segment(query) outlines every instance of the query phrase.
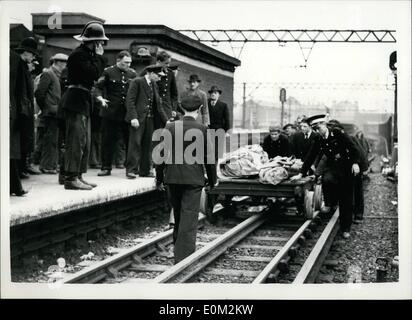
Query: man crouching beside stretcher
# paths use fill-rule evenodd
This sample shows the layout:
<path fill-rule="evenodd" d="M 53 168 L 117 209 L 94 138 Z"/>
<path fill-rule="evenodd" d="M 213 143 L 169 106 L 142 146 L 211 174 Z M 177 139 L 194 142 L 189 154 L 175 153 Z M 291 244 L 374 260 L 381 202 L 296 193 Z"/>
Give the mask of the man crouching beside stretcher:
<path fill-rule="evenodd" d="M 202 101 L 196 96 L 188 96 L 181 100 L 181 106 L 184 112 L 184 117 L 180 120 L 173 122 L 168 122 L 163 130 L 162 135 L 164 139 L 159 149 L 153 151 L 153 161 L 158 164 L 156 172 L 156 185 L 158 190 L 165 190 L 164 185 L 167 186 L 169 200 L 173 208 L 175 221 L 173 235 L 175 264 L 184 259 L 195 251 L 198 216 L 202 189 L 205 185 L 204 167 L 205 167 L 209 185 L 213 187 L 217 185 L 214 154 L 210 139 L 208 135 L 206 126 L 196 121 L 199 109 L 202 105 Z M 160 151 L 163 146 L 164 154 L 163 161 L 159 161 Z"/>
<path fill-rule="evenodd" d="M 312 145 L 310 150 L 305 160 L 300 173 L 292 177 L 291 180 L 297 180 L 306 174 L 317 156 L 321 157 L 326 155 L 331 174 L 339 189 L 337 196 L 339 207 L 339 213 L 340 227 L 343 233 L 344 238 L 350 238 L 350 229 L 352 222 L 353 200 L 353 176 L 358 175 L 360 171 L 359 167 L 360 157 L 358 150 L 347 134 L 335 128 L 330 129 L 327 127 L 325 115 L 319 115 L 308 118 L 308 120 L 313 129 L 320 134 L 321 138 L 316 140 Z"/>

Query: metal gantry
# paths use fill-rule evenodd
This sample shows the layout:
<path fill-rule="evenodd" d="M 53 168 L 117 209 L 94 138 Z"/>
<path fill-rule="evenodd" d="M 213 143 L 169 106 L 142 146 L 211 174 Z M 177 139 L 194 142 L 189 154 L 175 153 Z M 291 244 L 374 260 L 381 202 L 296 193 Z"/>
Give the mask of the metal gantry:
<path fill-rule="evenodd" d="M 203 42 L 210 42 L 214 43 L 227 42 L 233 43 L 238 42 L 277 42 L 281 43 L 292 42 L 310 42 L 314 43 L 329 42 L 364 43 L 396 43 L 395 30 L 332 30 L 322 30 L 314 29 L 310 30 L 300 29 L 295 30 L 277 29 L 264 29 L 260 30 L 256 29 L 246 29 L 242 30 L 230 29 L 225 30 L 221 29 L 211 30 L 203 29 L 197 30 L 178 30 L 183 34 L 193 39 Z"/>

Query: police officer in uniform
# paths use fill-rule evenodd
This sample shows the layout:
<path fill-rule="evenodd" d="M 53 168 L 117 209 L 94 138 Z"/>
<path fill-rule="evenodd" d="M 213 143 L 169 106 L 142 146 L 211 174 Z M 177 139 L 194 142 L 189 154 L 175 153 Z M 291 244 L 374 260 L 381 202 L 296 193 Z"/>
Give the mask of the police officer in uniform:
<path fill-rule="evenodd" d="M 111 174 L 113 159 L 118 141 L 119 134 L 121 135 L 127 149 L 129 130 L 128 126 L 124 119 L 126 114 L 126 109 L 125 102 L 130 80 L 138 75 L 130 66 L 132 59 L 129 51 L 121 51 L 117 56 L 117 63 L 105 69 L 96 86 L 96 90 L 97 100 L 101 103 L 100 114 L 102 118 L 102 145 L 101 150 L 102 166 L 98 176 L 107 176 Z"/>
<path fill-rule="evenodd" d="M 350 228 L 352 223 L 353 205 L 353 177 L 359 174 L 360 170 L 359 166 L 360 156 L 356 147 L 347 134 L 336 128 L 328 128 L 326 115 L 319 115 L 308 118 L 310 125 L 322 136 L 314 142 L 305 160 L 300 173 L 292 177 L 291 180 L 296 180 L 301 179 L 303 175 L 306 175 L 310 167 L 314 162 L 316 157 L 326 155 L 327 159 L 327 164 L 330 169 L 330 173 L 339 188 L 337 196 L 338 197 L 340 226 L 343 233 L 344 238 L 350 238 Z M 328 188 L 328 186 L 323 187 Z"/>
<path fill-rule="evenodd" d="M 82 174 L 87 172 L 90 144 L 91 133 L 90 124 L 90 118 L 92 110 L 92 97 L 91 90 L 97 80 L 102 72 L 105 63 L 102 56 L 104 51 L 103 45 L 108 39 L 105 35 L 104 29 L 101 22 L 92 21 L 86 24 L 81 35 L 73 36 L 77 40 L 82 41 L 82 44 L 73 51 L 70 55 L 67 62 L 68 76 L 68 82 L 69 86 L 62 99 L 62 108 L 64 112 L 66 129 L 65 140 L 66 145 L 65 156 L 65 173 L 66 175 L 64 185 L 65 189 L 80 190 L 90 190 L 97 185 L 86 181 L 82 178 Z"/>
<path fill-rule="evenodd" d="M 163 72 L 165 75 L 161 77 L 157 84 L 159 90 L 159 94 L 161 99 L 161 107 L 163 108 L 169 119 L 176 116 L 176 111 L 178 100 L 178 93 L 176 81 L 174 73 L 169 67 L 171 63 L 171 58 L 169 54 L 164 51 L 160 51 L 157 55 L 157 64 L 163 67 Z M 167 124 L 158 118 L 155 118 L 155 129 L 162 128 Z"/>

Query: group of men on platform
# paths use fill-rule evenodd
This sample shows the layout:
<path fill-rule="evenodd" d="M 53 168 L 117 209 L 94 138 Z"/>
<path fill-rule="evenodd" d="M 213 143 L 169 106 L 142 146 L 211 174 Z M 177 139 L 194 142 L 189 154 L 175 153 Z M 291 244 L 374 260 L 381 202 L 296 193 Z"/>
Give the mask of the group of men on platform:
<path fill-rule="evenodd" d="M 363 219 L 364 206 L 363 185 L 363 179 L 369 168 L 368 158 L 369 146 L 361 131 L 350 136 L 346 133 L 343 126 L 336 120 L 329 120 L 329 115 L 317 115 L 301 119 L 299 129 L 295 131 L 287 130 L 291 125 L 286 128 L 274 127 L 269 128 L 270 134 L 264 138 L 262 146 L 270 158 L 278 156 L 293 156 L 303 161 L 301 173 L 291 178 L 295 180 L 309 174 L 314 174 L 322 185 L 325 206 L 320 211 L 325 214 L 334 212 L 339 205 L 340 223 L 344 238 L 349 238 L 352 221 L 359 224 Z"/>
<path fill-rule="evenodd" d="M 183 113 L 179 100 L 189 96 L 197 96 L 203 101 L 197 122 L 214 127 L 224 126 L 227 131 L 230 125 L 228 106 L 217 98 L 222 92 L 216 85 L 210 89 L 211 99 L 199 87 L 201 80 L 198 75 L 191 75 L 188 81 L 189 89 L 179 95 L 176 80 L 178 65 L 171 65 L 171 56 L 165 51 L 158 52 L 156 64 L 147 66 L 139 76 L 131 67 L 132 57 L 128 51 L 121 51 L 117 56 L 116 64 L 106 68 L 103 45 L 108 41 L 102 23 L 92 21 L 85 25 L 82 34 L 73 37 L 82 43 L 68 56 L 61 53 L 56 54 L 50 59 L 51 64 L 34 80 L 28 68 L 38 54 L 35 38 L 25 39 L 15 51 L 11 51 L 10 62 L 10 195 L 22 196 L 28 192 L 23 189 L 20 179 L 25 177 L 27 170 L 32 174 L 59 174 L 59 182 L 65 189 L 76 190 L 90 190 L 97 185 L 84 179 L 83 174 L 87 171 L 93 142 L 93 115 L 97 111 L 101 122 L 100 126 L 101 138 L 99 142 L 101 157 L 101 169 L 98 176 L 106 176 L 110 175 L 120 143 L 125 146 L 125 164 L 127 178 L 154 176 L 151 156 L 153 131 L 164 127 L 168 121 L 178 119 Z M 34 138 L 35 103 L 41 110 L 38 117 L 37 138 Z M 39 170 L 32 166 L 30 154 L 39 154 Z"/>

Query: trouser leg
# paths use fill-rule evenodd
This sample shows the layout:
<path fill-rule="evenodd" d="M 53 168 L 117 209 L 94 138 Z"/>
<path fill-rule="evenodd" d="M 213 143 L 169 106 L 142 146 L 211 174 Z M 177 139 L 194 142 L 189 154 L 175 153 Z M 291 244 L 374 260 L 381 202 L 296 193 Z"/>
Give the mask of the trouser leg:
<path fill-rule="evenodd" d="M 144 176 L 148 175 L 150 173 L 152 160 L 151 162 L 152 156 L 152 138 L 154 127 L 153 118 L 146 118 L 145 121 L 145 129 L 143 133 L 142 139 L 141 150 L 141 155 L 139 169 L 139 175 Z"/>
<path fill-rule="evenodd" d="M 21 115 L 21 118 L 19 120 L 20 124 L 20 135 L 21 157 L 19 161 L 19 168 L 20 172 L 26 172 L 31 154 L 33 152 L 34 142 L 34 118 L 26 115 Z"/>
<path fill-rule="evenodd" d="M 176 220 L 175 225 L 178 224 L 178 232 L 175 244 L 175 264 L 184 259 L 195 251 L 196 247 L 196 241 L 197 227 L 201 193 L 202 187 L 198 186 L 189 186 L 185 185 L 182 189 L 181 204 L 179 221 Z"/>
<path fill-rule="evenodd" d="M 36 139 L 35 146 L 33 154 L 33 163 L 36 164 L 40 164 L 41 156 L 42 156 L 43 144 L 44 141 L 43 140 L 45 132 L 45 128 L 43 127 L 37 127 L 36 135 Z"/>
<path fill-rule="evenodd" d="M 143 133 L 145 128 L 145 122 L 143 121 L 137 129 L 131 126 L 130 125 L 129 132 L 128 151 L 127 155 L 126 168 L 126 173 L 138 173 L 141 155 L 141 149 Z"/>
<path fill-rule="evenodd" d="M 363 178 L 361 173 L 354 177 L 354 209 L 353 207 L 354 215 L 355 219 L 363 219 L 364 209 L 364 199 L 363 182 Z"/>
<path fill-rule="evenodd" d="M 90 146 L 90 121 L 88 117 L 77 113 L 70 112 L 66 112 L 66 127 L 65 144 L 66 148 L 65 153 L 65 170 L 68 180 L 76 179 L 77 176 L 82 173 L 87 172 L 87 168 Z"/>
<path fill-rule="evenodd" d="M 45 121 L 45 130 L 43 138 L 43 150 L 40 163 L 40 168 L 48 170 L 55 170 L 58 160 L 58 132 L 57 119 L 53 118 L 46 118 Z"/>
<path fill-rule="evenodd" d="M 322 176 L 322 187 L 325 205 L 329 207 L 331 207 L 337 205 L 338 201 L 337 195 L 340 192 L 338 182 L 338 178 L 336 174 L 335 170 L 328 169 L 328 170 L 325 169 Z"/>
<path fill-rule="evenodd" d="M 10 179 L 9 184 L 10 190 L 10 194 L 15 193 L 19 193 L 23 190 L 20 178 L 19 169 L 19 164 L 17 159 L 10 159 Z"/>
<path fill-rule="evenodd" d="M 340 177 L 339 190 L 339 217 L 341 230 L 344 232 L 349 232 L 351 227 L 352 222 L 353 210 L 353 177 L 349 168 L 341 168 L 342 172 L 342 176 Z"/>
<path fill-rule="evenodd" d="M 116 143 L 118 139 L 118 132 L 119 128 L 118 124 L 114 121 L 107 119 L 103 118 L 101 124 L 101 160 L 102 164 L 101 169 L 104 170 L 111 170 L 116 147 Z"/>
<path fill-rule="evenodd" d="M 180 214 L 181 210 L 182 188 L 180 185 L 168 185 L 167 187 L 167 191 L 170 204 L 171 204 L 174 215 L 174 219 L 175 223 L 173 233 L 173 243 L 175 244 L 176 242 L 179 230 Z"/>

